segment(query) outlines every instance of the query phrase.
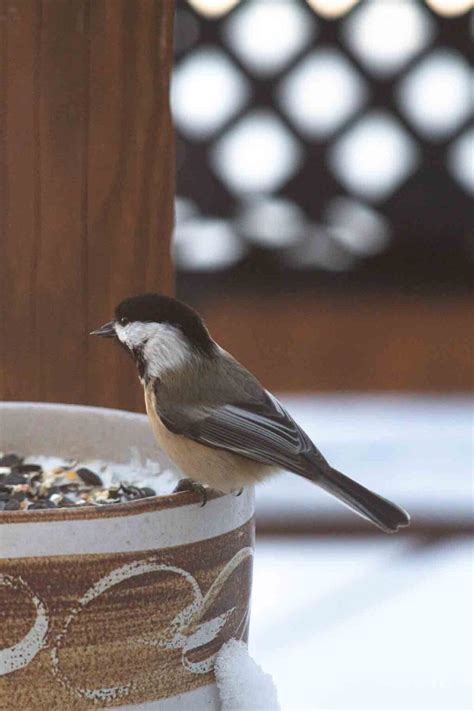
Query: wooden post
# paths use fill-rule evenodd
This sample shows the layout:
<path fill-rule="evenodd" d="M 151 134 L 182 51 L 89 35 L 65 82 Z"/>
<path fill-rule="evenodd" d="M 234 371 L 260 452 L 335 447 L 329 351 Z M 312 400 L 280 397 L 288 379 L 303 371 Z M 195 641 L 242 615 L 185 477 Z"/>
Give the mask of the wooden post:
<path fill-rule="evenodd" d="M 174 141 L 169 108 L 169 83 L 172 60 L 173 0 L 0 0 L 0 398 L 10 400 L 37 400 L 94 404 L 143 410 L 142 395 L 130 363 L 120 348 L 88 336 L 90 329 L 111 318 L 115 304 L 127 295 L 153 290 L 171 293 L 174 286 L 169 251 L 173 214 L 174 178 Z"/>

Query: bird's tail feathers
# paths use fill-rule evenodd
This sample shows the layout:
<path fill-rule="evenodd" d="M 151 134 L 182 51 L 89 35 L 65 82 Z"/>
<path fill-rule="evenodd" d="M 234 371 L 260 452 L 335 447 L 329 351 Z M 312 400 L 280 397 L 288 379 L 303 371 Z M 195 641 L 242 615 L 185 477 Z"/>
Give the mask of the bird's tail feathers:
<path fill-rule="evenodd" d="M 303 476 L 311 480 L 329 493 L 333 495 L 360 515 L 373 523 L 387 533 L 395 533 L 400 528 L 408 525 L 410 521 L 408 513 L 400 507 L 375 493 L 328 465 L 327 470 L 323 471 L 318 459 L 316 473 L 313 468 L 311 473 L 304 473 Z"/>

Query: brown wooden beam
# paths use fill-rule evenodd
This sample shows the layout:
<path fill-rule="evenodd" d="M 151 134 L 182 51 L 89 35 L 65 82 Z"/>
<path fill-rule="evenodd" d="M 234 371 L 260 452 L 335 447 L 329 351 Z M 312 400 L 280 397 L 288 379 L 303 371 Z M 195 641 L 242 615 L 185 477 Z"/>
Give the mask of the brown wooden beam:
<path fill-rule="evenodd" d="M 5 399 L 37 399 L 142 409 L 142 395 L 120 351 L 88 338 L 89 330 L 111 317 L 114 305 L 125 296 L 147 290 L 173 291 L 173 278 L 169 252 L 173 214 L 174 176 L 174 141 L 169 106 L 174 2 L 159 0 L 0 0 L 0 53 L 3 108 L 0 119 L 0 398 Z"/>
<path fill-rule="evenodd" d="M 298 294 L 265 296 L 243 295 L 233 292 L 211 300 L 202 299 L 195 304 L 204 314 L 214 338 L 256 374 L 268 388 L 279 391 L 309 392 L 322 391 L 406 391 L 449 392 L 471 390 L 473 381 L 473 304 L 468 296 L 443 296 L 435 297 L 380 293 L 364 294 L 352 293 L 328 296 Z"/>
<path fill-rule="evenodd" d="M 259 521 L 257 516 L 257 533 L 258 537 L 271 536 L 327 537 L 329 538 L 342 537 L 374 538 L 385 539 L 387 535 L 368 522 L 360 521 L 355 517 L 350 519 L 332 517 L 332 518 L 297 519 L 287 520 L 283 522 L 277 519 Z M 418 537 L 431 540 L 458 537 L 473 537 L 473 528 L 471 523 L 465 520 L 457 521 L 454 515 L 452 521 L 440 521 L 428 517 L 420 521 L 412 519 L 409 527 L 401 530 L 396 534 L 397 540 Z"/>

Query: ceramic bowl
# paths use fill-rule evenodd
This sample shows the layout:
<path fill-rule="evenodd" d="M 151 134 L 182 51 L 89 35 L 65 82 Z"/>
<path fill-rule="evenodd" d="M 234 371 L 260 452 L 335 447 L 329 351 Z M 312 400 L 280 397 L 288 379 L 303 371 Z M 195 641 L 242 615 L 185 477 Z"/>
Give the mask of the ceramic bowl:
<path fill-rule="evenodd" d="M 193 491 L 101 507 L 0 512 L 0 708 L 41 711 L 107 708 L 177 710 L 220 709 L 213 674 L 214 657 L 224 642 L 231 638 L 247 639 L 254 539 L 254 497 L 251 488 L 240 496 L 212 494 L 204 508 Z M 154 441 L 145 416 L 100 408 L 32 403 L 4 403 L 0 405 L 0 451 L 54 455 L 84 459 L 98 458 L 123 463 L 129 461 L 134 446 L 142 456 L 169 465 Z"/>

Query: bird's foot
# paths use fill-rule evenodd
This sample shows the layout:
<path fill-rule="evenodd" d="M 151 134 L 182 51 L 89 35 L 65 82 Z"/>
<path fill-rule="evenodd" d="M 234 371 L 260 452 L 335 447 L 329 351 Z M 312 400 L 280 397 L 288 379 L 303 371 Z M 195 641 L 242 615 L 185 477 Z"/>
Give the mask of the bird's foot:
<path fill-rule="evenodd" d="M 206 488 L 201 484 L 192 480 L 193 479 L 184 478 L 179 480 L 173 492 L 173 493 L 177 493 L 187 491 L 192 491 L 198 493 L 200 497 L 201 501 L 201 507 L 205 506 L 208 500 L 208 496 Z"/>

